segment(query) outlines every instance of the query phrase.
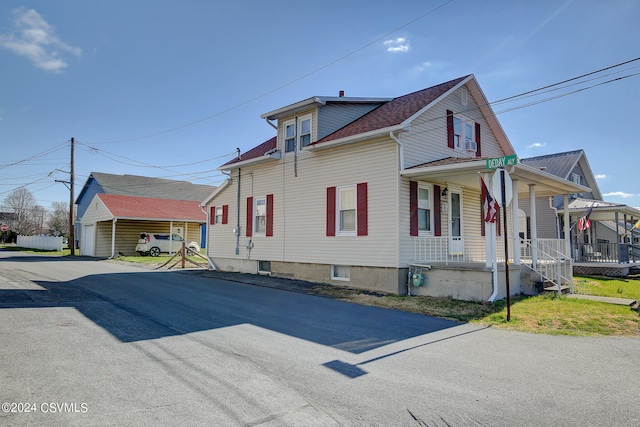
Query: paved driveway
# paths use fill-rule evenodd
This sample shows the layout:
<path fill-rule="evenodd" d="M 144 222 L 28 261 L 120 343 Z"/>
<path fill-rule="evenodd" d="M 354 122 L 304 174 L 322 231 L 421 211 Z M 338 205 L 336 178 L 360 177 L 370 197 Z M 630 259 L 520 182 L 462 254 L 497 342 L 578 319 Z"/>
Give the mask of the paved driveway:
<path fill-rule="evenodd" d="M 157 272 L 138 267 L 93 260 L 67 260 L 0 252 L 0 401 L 9 403 L 9 412 L 0 412 L 1 425 L 174 425 L 263 426 L 297 425 L 442 426 L 639 425 L 638 366 L 640 339 L 552 337 L 501 331 L 396 311 L 356 305 L 324 298 L 176 272 Z"/>

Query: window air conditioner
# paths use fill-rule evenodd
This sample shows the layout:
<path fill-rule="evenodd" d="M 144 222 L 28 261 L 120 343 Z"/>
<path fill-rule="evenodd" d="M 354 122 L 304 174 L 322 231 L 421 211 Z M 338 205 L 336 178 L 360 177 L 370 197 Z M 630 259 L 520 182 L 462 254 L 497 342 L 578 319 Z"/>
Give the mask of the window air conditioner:
<path fill-rule="evenodd" d="M 471 140 L 467 140 L 466 143 L 466 149 L 469 151 L 477 152 L 477 144 L 476 142 Z"/>

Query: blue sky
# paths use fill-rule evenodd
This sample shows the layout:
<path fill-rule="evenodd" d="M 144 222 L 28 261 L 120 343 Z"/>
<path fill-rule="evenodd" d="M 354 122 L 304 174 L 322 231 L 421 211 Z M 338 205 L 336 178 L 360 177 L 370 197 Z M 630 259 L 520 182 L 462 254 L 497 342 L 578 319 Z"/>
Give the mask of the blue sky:
<path fill-rule="evenodd" d="M 22 1 L 4 0 L 0 5 L 0 203 L 14 189 L 25 184 L 45 209 L 54 201 L 68 202 L 69 190 L 56 180 L 68 179 L 69 163 L 69 138 L 77 140 L 75 155 L 76 196 L 91 172 L 155 176 L 217 186 L 224 178 L 215 168 L 230 159 L 238 146 L 243 152 L 273 136 L 274 131 L 259 115 L 314 95 L 336 96 L 341 89 L 349 96 L 395 97 L 472 73 L 491 102 L 640 57 L 640 2 L 633 0 L 539 0 L 535 1 L 461 0 L 382 1 L 372 0 L 275 1 L 143 0 L 94 0 Z M 537 97 L 494 106 L 495 112 L 515 108 L 497 116 L 520 158 L 584 148 L 605 200 L 640 207 L 640 188 L 637 171 L 637 122 L 640 75 L 570 94 L 574 90 L 640 72 L 640 60 L 597 75 L 599 79 Z M 561 94 L 566 96 L 526 107 L 527 103 Z"/>

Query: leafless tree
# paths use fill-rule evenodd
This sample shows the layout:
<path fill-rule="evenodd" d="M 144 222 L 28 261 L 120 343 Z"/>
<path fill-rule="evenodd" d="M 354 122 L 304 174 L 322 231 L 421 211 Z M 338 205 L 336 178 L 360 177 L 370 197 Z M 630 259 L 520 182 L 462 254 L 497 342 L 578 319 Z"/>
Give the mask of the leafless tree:
<path fill-rule="evenodd" d="M 69 212 L 68 203 L 64 202 L 52 202 L 51 206 L 52 210 L 47 221 L 47 228 L 50 234 L 56 236 L 63 236 L 68 238 L 69 234 Z"/>
<path fill-rule="evenodd" d="M 37 233 L 39 225 L 41 207 L 37 205 L 36 200 L 30 191 L 23 187 L 13 190 L 4 200 L 4 205 L 11 209 L 15 215 L 15 220 L 12 226 L 12 231 L 19 235 L 32 235 Z"/>

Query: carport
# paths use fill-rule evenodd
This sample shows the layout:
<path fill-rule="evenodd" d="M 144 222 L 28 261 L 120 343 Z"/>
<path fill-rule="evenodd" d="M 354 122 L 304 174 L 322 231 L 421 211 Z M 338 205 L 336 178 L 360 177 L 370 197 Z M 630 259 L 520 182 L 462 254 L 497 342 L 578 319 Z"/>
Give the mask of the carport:
<path fill-rule="evenodd" d="M 136 255 L 135 249 L 140 232 L 180 234 L 186 240 L 193 240 L 200 243 L 201 233 L 201 228 L 206 222 L 206 215 L 197 201 L 193 201 L 125 196 L 109 194 L 96 194 L 91 202 L 82 219 L 81 224 L 84 237 L 80 249 L 81 255 L 113 258 L 120 254 L 127 255 Z"/>

